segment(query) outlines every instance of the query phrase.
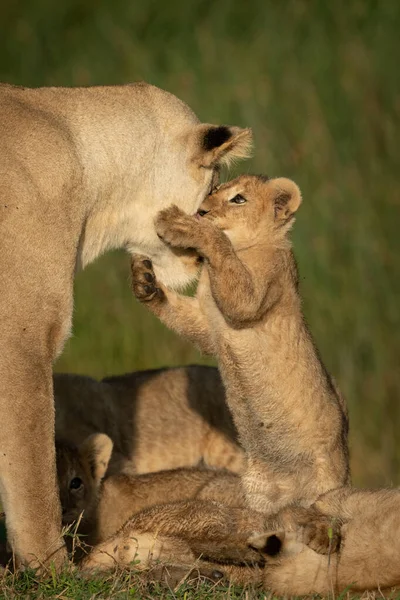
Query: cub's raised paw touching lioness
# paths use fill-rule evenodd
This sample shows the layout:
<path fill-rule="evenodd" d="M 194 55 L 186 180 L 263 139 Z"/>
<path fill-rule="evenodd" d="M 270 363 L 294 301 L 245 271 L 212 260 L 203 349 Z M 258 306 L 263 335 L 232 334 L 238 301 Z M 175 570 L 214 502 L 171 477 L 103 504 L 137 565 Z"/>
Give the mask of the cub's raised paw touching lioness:
<path fill-rule="evenodd" d="M 257 510 L 270 514 L 295 501 L 308 507 L 322 493 L 348 483 L 349 475 L 347 440 L 348 421 L 345 404 L 321 361 L 302 314 L 297 269 L 288 235 L 301 202 L 300 190 L 295 183 L 285 178 L 270 179 L 262 176 L 242 176 L 218 188 L 205 199 L 196 216 L 185 215 L 176 205 L 160 213 L 156 225 L 159 235 L 173 247 L 194 248 L 204 260 L 196 297 L 187 297 L 171 291 L 156 278 L 151 261 L 143 256 L 134 256 L 132 260 L 133 290 L 137 297 L 168 326 L 197 344 L 203 351 L 217 356 L 229 406 L 249 463 L 243 478 L 249 505 Z"/>

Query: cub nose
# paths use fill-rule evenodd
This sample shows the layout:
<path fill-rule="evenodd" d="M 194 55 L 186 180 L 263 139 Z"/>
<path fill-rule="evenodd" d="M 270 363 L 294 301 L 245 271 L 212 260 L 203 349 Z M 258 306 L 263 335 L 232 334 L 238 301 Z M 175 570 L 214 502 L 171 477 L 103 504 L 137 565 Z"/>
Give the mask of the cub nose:
<path fill-rule="evenodd" d="M 199 209 L 197 212 L 198 215 L 202 217 L 203 216 L 209 212 L 209 210 Z"/>

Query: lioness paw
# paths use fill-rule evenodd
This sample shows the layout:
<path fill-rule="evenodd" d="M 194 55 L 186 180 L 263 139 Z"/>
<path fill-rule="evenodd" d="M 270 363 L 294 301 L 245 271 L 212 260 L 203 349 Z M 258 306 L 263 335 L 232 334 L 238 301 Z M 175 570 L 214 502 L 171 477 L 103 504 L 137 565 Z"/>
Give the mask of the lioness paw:
<path fill-rule="evenodd" d="M 199 225 L 196 217 L 188 215 L 182 211 L 177 206 L 173 205 L 172 206 L 160 212 L 157 217 L 155 223 L 157 234 L 167 243 L 174 247 L 187 248 L 197 247 L 197 236 Z"/>
<path fill-rule="evenodd" d="M 149 302 L 155 300 L 165 300 L 165 294 L 161 286 L 157 282 L 151 260 L 141 255 L 132 255 L 131 262 L 132 284 L 132 288 L 136 298 L 142 302 Z"/>

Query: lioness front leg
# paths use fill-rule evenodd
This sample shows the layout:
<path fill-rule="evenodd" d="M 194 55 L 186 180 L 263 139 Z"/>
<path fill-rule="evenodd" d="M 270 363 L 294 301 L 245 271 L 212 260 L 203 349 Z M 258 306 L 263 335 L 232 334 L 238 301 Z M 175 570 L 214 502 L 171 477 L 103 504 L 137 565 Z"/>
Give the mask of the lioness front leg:
<path fill-rule="evenodd" d="M 215 349 L 211 337 L 207 320 L 201 311 L 197 299 L 181 295 L 169 290 L 157 281 L 153 268 L 151 260 L 144 256 L 138 255 L 133 255 L 131 260 L 132 286 L 133 291 L 138 300 L 143 303 L 168 327 L 197 345 L 202 352 L 208 354 L 213 354 Z"/>
<path fill-rule="evenodd" d="M 210 278 L 210 283 L 213 296 L 224 317 L 234 325 L 240 326 L 259 319 L 269 307 L 274 304 L 280 292 L 274 279 L 269 280 L 267 286 L 262 276 L 256 277 L 252 271 L 241 261 L 225 233 L 206 220 L 185 214 L 174 205 L 160 212 L 156 220 L 157 233 L 171 246 L 185 248 L 194 248 L 206 259 Z"/>
<path fill-rule="evenodd" d="M 33 359 L 26 353 L 22 353 L 10 343 L 2 348 L 2 367 L 0 371 L 0 404 L 1 418 L 0 439 L 0 493 L 6 516 L 7 535 L 17 559 L 17 563 L 38 567 L 52 560 L 59 567 L 66 559 L 66 553 L 61 533 L 61 513 L 56 475 L 54 437 L 54 406 L 52 392 L 52 380 L 51 363 L 47 364 L 37 356 Z"/>

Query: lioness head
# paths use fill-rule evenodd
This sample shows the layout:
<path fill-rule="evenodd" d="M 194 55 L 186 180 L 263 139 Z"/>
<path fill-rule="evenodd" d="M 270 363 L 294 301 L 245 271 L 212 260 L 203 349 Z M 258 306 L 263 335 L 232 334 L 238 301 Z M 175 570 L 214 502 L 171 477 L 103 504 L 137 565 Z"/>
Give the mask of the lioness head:
<path fill-rule="evenodd" d="M 57 470 L 62 510 L 62 519 L 63 525 L 69 525 L 78 519 L 82 513 L 85 520 L 90 519 L 96 508 L 100 484 L 106 472 L 111 455 L 113 444 L 111 440 L 107 435 L 99 433 L 91 435 L 78 447 L 66 441 L 56 441 L 56 450 Z"/>
<path fill-rule="evenodd" d="M 245 247 L 259 239 L 265 239 L 274 243 L 283 238 L 293 223 L 295 214 L 301 202 L 301 194 L 297 185 L 291 180 L 284 178 L 269 179 L 265 176 L 257 176 L 243 175 L 219 187 L 204 200 L 197 214 L 201 218 L 212 220 L 217 227 L 225 232 L 236 248 Z"/>
<path fill-rule="evenodd" d="M 169 288 L 181 288 L 195 278 L 197 271 L 191 268 L 193 262 L 185 260 L 187 253 L 170 247 L 158 238 L 154 226 L 154 220 L 158 211 L 173 203 L 189 214 L 195 214 L 202 201 L 218 183 L 220 169 L 237 160 L 247 158 L 250 154 L 252 143 L 252 130 L 233 126 L 200 123 L 193 115 L 184 114 L 184 121 L 176 115 L 183 109 L 180 102 L 178 107 L 174 99 L 174 109 L 167 121 L 168 125 L 167 131 L 157 143 L 157 157 L 152 156 L 150 160 L 155 161 L 150 177 L 144 177 L 141 181 L 142 193 L 142 201 L 136 204 L 134 235 L 127 245 L 127 250 L 132 254 L 145 254 L 151 258 L 157 278 Z M 164 107 L 163 122 L 166 120 Z"/>

